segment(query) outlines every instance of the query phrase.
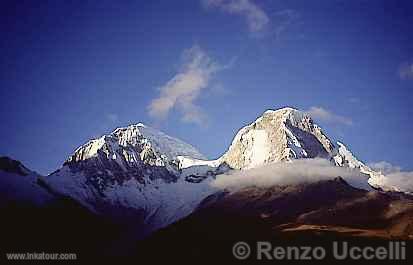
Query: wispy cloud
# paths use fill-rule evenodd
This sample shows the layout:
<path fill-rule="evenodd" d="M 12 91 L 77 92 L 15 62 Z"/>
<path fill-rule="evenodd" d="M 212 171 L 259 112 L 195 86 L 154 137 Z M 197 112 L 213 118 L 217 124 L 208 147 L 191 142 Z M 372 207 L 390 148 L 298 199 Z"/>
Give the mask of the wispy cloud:
<path fill-rule="evenodd" d="M 270 20 L 268 16 L 264 10 L 250 0 L 201 0 L 204 6 L 208 8 L 217 8 L 227 13 L 242 16 L 246 21 L 247 25 L 250 32 L 257 32 L 264 29 L 268 24 Z"/>
<path fill-rule="evenodd" d="M 159 121 L 164 120 L 168 115 L 172 109 L 177 108 L 182 115 L 181 120 L 188 123 L 193 123 L 201 125 L 205 123 L 206 115 L 201 108 L 196 102 L 202 91 L 207 88 L 210 83 L 211 79 L 218 71 L 224 69 L 220 65 L 208 56 L 199 46 L 196 45 L 191 48 L 184 51 L 182 66 L 177 74 L 163 86 L 159 88 L 160 96 L 152 100 L 148 107 L 149 115 Z"/>
<path fill-rule="evenodd" d="M 405 63 L 401 65 L 399 69 L 399 77 L 403 80 L 413 80 L 413 63 Z"/>
<path fill-rule="evenodd" d="M 317 120 L 329 123 L 341 124 L 349 126 L 353 124 L 353 122 L 351 118 L 339 115 L 332 112 L 322 107 L 316 106 L 314 106 L 305 112 L 308 114 L 313 118 Z"/>
<path fill-rule="evenodd" d="M 341 177 L 349 183 L 349 184 L 359 188 L 370 189 L 367 181 L 367 177 L 362 175 L 359 171 L 344 167 L 338 167 L 331 164 L 328 160 L 317 158 L 315 159 L 302 159 L 289 162 L 284 162 L 274 163 L 248 170 L 234 171 L 227 174 L 219 175 L 217 177 L 212 183 L 213 186 L 218 188 L 225 189 L 236 190 L 251 186 L 262 187 L 270 187 L 276 185 L 291 185 L 303 183 L 309 183 Z"/>

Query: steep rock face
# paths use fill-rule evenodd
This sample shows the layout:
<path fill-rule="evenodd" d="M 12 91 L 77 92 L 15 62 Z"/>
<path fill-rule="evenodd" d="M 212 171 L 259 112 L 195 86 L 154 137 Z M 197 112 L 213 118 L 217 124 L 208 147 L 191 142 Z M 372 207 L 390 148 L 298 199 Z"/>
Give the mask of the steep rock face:
<path fill-rule="evenodd" d="M 328 158 L 333 152 L 334 146 L 324 133 L 322 132 L 321 128 L 314 123 L 311 118 L 302 112 L 291 108 L 285 108 L 274 111 L 270 110 L 267 111 L 253 123 L 241 129 L 237 134 L 228 150 L 220 159 L 222 162 L 226 162 L 231 168 L 238 169 L 245 169 L 252 168 L 267 163 L 284 161 L 292 159 L 323 157 Z"/>

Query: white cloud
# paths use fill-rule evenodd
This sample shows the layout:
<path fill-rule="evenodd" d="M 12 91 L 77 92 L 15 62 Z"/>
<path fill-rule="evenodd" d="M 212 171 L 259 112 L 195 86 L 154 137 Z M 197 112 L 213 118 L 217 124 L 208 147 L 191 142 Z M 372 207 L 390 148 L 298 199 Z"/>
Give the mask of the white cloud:
<path fill-rule="evenodd" d="M 347 117 L 338 115 L 322 107 L 314 106 L 305 112 L 313 118 L 317 120 L 322 121 L 329 123 L 343 124 L 346 125 L 352 125 L 353 123 L 352 119 Z"/>
<path fill-rule="evenodd" d="M 205 7 L 212 8 L 218 8 L 223 11 L 232 14 L 239 15 L 244 17 L 247 23 L 248 27 L 251 32 L 256 32 L 264 29 L 266 25 L 270 22 L 269 16 L 265 13 L 263 9 L 258 6 L 250 0 L 201 0 Z"/>
<path fill-rule="evenodd" d="M 302 183 L 318 182 L 317 181 L 333 179 L 337 177 L 341 177 L 349 183 L 349 184 L 359 188 L 370 189 L 366 176 L 361 174 L 358 170 L 342 167 L 338 167 L 331 164 L 328 160 L 318 158 L 314 159 L 306 159 L 294 160 L 290 162 L 284 162 L 274 163 L 248 170 L 232 171 L 228 174 L 218 175 L 216 179 L 212 182 L 212 186 L 223 189 L 237 190 L 246 187 L 256 186 L 257 187 L 270 187 L 276 185 L 292 185 Z"/>
<path fill-rule="evenodd" d="M 214 61 L 198 46 L 193 46 L 193 47 L 184 51 L 183 56 L 183 63 L 179 72 L 163 86 L 159 88 L 160 94 L 158 98 L 153 99 L 148 107 L 149 115 L 157 120 L 161 120 L 165 119 L 173 108 L 177 108 L 182 114 L 181 120 L 184 122 L 200 124 L 200 125 L 204 124 L 206 117 L 201 108 L 195 102 L 198 98 L 203 90 L 208 87 L 211 79 L 216 72 L 224 68 L 220 66 Z"/>
<path fill-rule="evenodd" d="M 373 162 L 368 164 L 371 168 L 377 172 L 382 174 L 374 180 L 374 184 L 385 187 L 392 188 L 398 191 L 405 192 L 413 193 L 413 171 L 402 171 L 402 168 L 385 161 L 381 161 L 377 162 Z"/>
<path fill-rule="evenodd" d="M 402 171 L 402 168 L 400 166 L 396 166 L 388 162 L 384 161 L 369 163 L 369 166 L 376 171 L 384 175 L 377 180 L 382 185 L 388 187 L 392 187 L 399 191 L 413 193 L 413 171 Z"/>
<path fill-rule="evenodd" d="M 399 172 L 395 172 L 389 173 L 384 175 L 384 177 L 380 178 L 380 184 L 387 187 L 392 187 L 399 191 L 413 193 L 413 172 L 411 171 L 401 171 Z"/>
<path fill-rule="evenodd" d="M 407 64 L 409 63 L 405 63 L 401 65 L 399 69 L 399 77 L 403 80 L 413 80 L 413 63 Z"/>

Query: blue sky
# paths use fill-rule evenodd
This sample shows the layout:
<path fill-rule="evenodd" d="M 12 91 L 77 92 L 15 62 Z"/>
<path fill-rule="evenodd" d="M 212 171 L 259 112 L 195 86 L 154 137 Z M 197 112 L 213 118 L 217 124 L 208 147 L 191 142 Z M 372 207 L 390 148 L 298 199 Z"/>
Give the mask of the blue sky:
<path fill-rule="evenodd" d="M 191 143 L 210 158 L 215 158 L 224 152 L 239 128 L 252 121 L 267 109 L 291 106 L 312 112 L 318 122 L 332 138 L 343 141 L 361 159 L 367 162 L 386 161 L 407 170 L 413 170 L 411 154 L 413 125 L 411 121 L 413 96 L 413 5 L 406 1 L 348 1 L 193 0 L 183 1 L 3 1 L 0 5 L 0 88 L 2 123 L 0 133 L 0 153 L 22 161 L 30 168 L 45 174 L 57 169 L 75 148 L 89 139 L 111 131 L 116 127 L 141 122 L 155 126 L 167 133 Z"/>

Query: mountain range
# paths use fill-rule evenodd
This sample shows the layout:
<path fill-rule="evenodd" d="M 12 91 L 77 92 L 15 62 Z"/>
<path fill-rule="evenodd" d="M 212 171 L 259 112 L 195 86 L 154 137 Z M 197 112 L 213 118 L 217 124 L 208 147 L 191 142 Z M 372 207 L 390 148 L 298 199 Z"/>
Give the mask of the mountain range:
<path fill-rule="evenodd" d="M 0 207 L 8 227 L 26 227 L 19 233 L 11 233 L 9 229 L 5 229 L 5 242 L 13 241 L 13 246 L 21 246 L 22 240 L 27 243 L 26 247 L 41 243 L 48 247 L 67 247 L 77 249 L 93 249 L 92 253 L 100 253 L 101 249 L 106 249 L 107 253 L 127 255 L 145 252 L 150 253 L 153 246 L 169 246 L 178 252 L 181 247 L 196 250 L 189 242 L 199 242 L 200 238 L 214 239 L 256 238 L 273 236 L 279 238 L 331 237 L 396 238 L 413 239 L 413 204 L 412 191 L 400 186 L 390 185 L 385 174 L 374 170 L 356 158 L 343 143 L 332 141 L 307 113 L 290 107 L 276 110 L 267 110 L 253 122 L 238 131 L 226 152 L 216 160 L 208 160 L 193 146 L 149 126 L 139 123 L 115 130 L 109 134 L 89 141 L 79 147 L 67 158 L 62 167 L 46 176 L 42 176 L 28 169 L 18 161 L 5 157 L 0 158 Z M 59 240 L 54 233 L 63 229 L 69 231 L 66 240 Z M 30 220 L 37 225 L 39 231 L 33 231 L 27 227 L 25 220 Z M 80 243 L 79 239 L 86 233 L 94 236 Z"/>

